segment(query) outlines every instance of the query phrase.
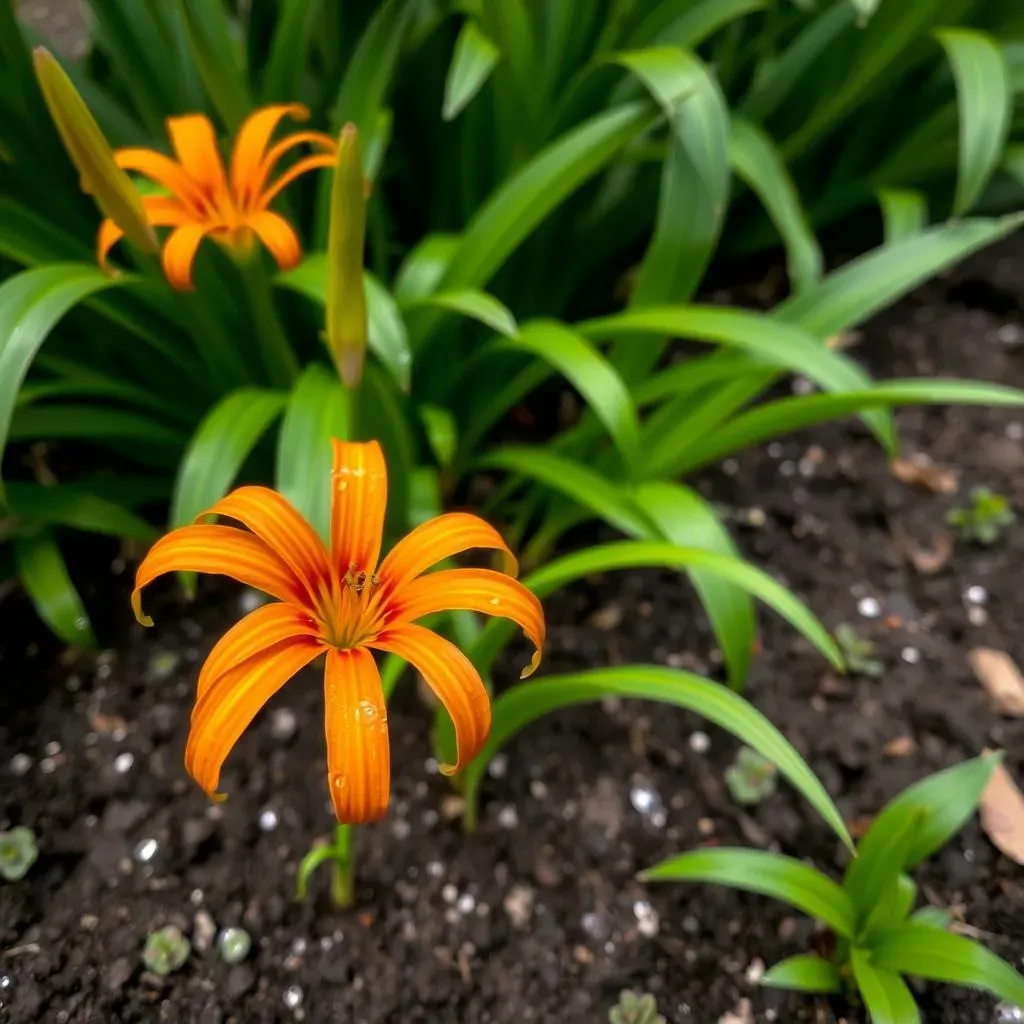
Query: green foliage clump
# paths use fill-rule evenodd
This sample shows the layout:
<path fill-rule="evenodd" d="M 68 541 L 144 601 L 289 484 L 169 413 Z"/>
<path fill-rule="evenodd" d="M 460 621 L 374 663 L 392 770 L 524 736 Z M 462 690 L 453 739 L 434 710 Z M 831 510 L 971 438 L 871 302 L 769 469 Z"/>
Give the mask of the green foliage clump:
<path fill-rule="evenodd" d="M 837 937 L 831 957 L 801 953 L 781 961 L 764 974 L 763 985 L 807 992 L 859 994 L 875 1024 L 920 1024 L 921 1018 L 906 976 L 975 987 L 1013 1004 L 1024 1006 L 1024 976 L 976 941 L 949 931 L 950 913 L 928 905 L 915 910 L 919 890 L 908 872 L 947 843 L 973 814 L 1002 755 L 989 754 L 938 773 L 911 786 L 882 809 L 859 844 L 840 884 L 799 859 L 765 851 L 721 848 L 698 850 L 665 861 L 640 875 L 646 881 L 707 882 L 774 897 L 826 924 Z"/>
<path fill-rule="evenodd" d="M 1004 530 L 1015 522 L 1015 516 L 1008 498 L 991 490 L 987 487 L 980 486 L 972 489 L 970 493 L 970 500 L 968 506 L 953 508 L 947 513 L 946 522 L 957 534 L 963 540 L 989 546 L 997 542 Z"/>
<path fill-rule="evenodd" d="M 884 672 L 884 664 L 875 658 L 876 644 L 860 635 L 853 625 L 841 622 L 836 628 L 835 635 L 843 654 L 847 669 L 854 674 L 878 679 Z"/>

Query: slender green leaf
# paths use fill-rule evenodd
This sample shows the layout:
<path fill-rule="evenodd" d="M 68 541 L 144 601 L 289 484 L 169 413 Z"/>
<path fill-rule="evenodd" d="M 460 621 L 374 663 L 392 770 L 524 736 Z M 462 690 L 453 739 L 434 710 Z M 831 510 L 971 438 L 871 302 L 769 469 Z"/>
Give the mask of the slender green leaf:
<path fill-rule="evenodd" d="M 815 955 L 799 954 L 785 959 L 771 967 L 763 976 L 761 984 L 768 987 L 815 993 L 838 993 L 842 991 L 842 978 L 834 964 Z"/>
<path fill-rule="evenodd" d="M 757 123 L 762 123 L 782 106 L 809 69 L 819 62 L 824 50 L 854 22 L 855 10 L 850 0 L 832 0 L 831 4 L 797 35 L 782 53 L 763 68 L 755 77 L 749 93 L 741 105 L 739 113 Z"/>
<path fill-rule="evenodd" d="M 816 394 L 786 398 L 766 403 L 736 417 L 706 441 L 696 444 L 678 464 L 680 473 L 713 462 L 736 451 L 795 430 L 845 417 L 863 409 L 907 405 L 957 404 L 1015 407 L 1024 404 L 1024 391 L 1002 385 L 979 382 L 921 378 L 880 382 L 869 389 L 838 394 Z"/>
<path fill-rule="evenodd" d="M 873 1024 L 921 1024 L 921 1016 L 910 990 L 899 974 L 874 966 L 870 952 L 855 948 L 851 952 L 852 969 L 857 986 L 870 1014 Z"/>
<path fill-rule="evenodd" d="M 849 0 L 858 14 L 858 25 L 863 28 L 869 21 L 872 16 L 878 8 L 881 0 Z"/>
<path fill-rule="evenodd" d="M 945 931 L 953 921 L 951 912 L 940 907 L 932 906 L 925 906 L 914 912 L 910 917 L 910 922 L 915 923 L 923 927 L 930 927 Z"/>
<path fill-rule="evenodd" d="M 743 742 L 777 765 L 780 773 L 803 795 L 844 842 L 851 844 L 844 822 L 820 782 L 782 734 L 749 703 L 723 686 L 683 671 L 651 666 L 637 665 L 598 669 L 517 684 L 495 699 L 492 729 L 484 749 L 463 773 L 467 799 L 475 800 L 486 766 L 497 751 L 525 726 L 554 710 L 615 696 L 656 701 L 694 711 L 740 738 Z"/>
<path fill-rule="evenodd" d="M 883 855 L 892 836 L 899 831 L 900 824 L 916 813 L 919 820 L 903 858 L 902 870 L 906 871 L 948 842 L 974 813 L 991 773 L 1002 758 L 1001 753 L 973 759 L 925 778 L 903 791 L 882 810 L 858 846 L 858 856 L 847 868 L 844 885 L 857 889 L 863 886 L 863 877 L 879 854 Z"/>
<path fill-rule="evenodd" d="M 924 281 L 974 252 L 1009 234 L 1024 223 L 1024 213 L 996 219 L 973 218 L 928 229 L 897 244 L 883 246 L 851 261 L 824 278 L 816 288 L 786 301 L 774 310 L 774 316 L 789 323 L 797 323 L 809 333 L 823 339 L 864 321 Z"/>
<path fill-rule="evenodd" d="M 55 264 L 25 271 L 10 278 L 0 286 L 0 456 L 4 449 L 18 393 L 34 357 L 56 324 L 76 303 L 116 283 L 93 266 L 78 264 Z"/>
<path fill-rule="evenodd" d="M 577 330 L 586 336 L 600 338 L 630 333 L 690 338 L 701 341 L 732 345 L 774 364 L 783 363 L 794 372 L 804 374 L 828 391 L 860 390 L 870 385 L 870 379 L 852 360 L 820 344 L 800 327 L 758 314 L 735 309 L 697 306 L 665 306 L 631 310 L 577 325 Z M 658 476 L 670 474 L 695 440 L 691 425 L 680 422 L 659 437 L 647 439 L 652 443 L 647 447 L 645 473 Z M 890 422 L 872 412 L 865 417 L 887 447 L 896 448 L 895 438 Z"/>
<path fill-rule="evenodd" d="M 672 44 L 682 47 L 697 47 L 716 32 L 745 15 L 768 6 L 770 0 L 701 0 L 691 5 L 656 35 L 652 42 L 658 44 Z M 663 4 L 662 8 L 671 11 L 673 4 Z M 643 27 L 637 33 L 643 38 Z"/>
<path fill-rule="evenodd" d="M 330 475 L 333 457 L 331 438 L 346 440 L 350 437 L 351 396 L 335 374 L 321 364 L 312 363 L 303 373 L 288 399 L 278 439 L 276 462 L 276 489 L 292 503 L 313 525 L 326 542 L 329 538 L 330 506 Z"/>
<path fill-rule="evenodd" d="M 965 937 L 917 923 L 908 923 L 884 936 L 873 946 L 872 957 L 875 964 L 888 970 L 929 980 L 959 984 L 980 989 L 1018 1006 L 1024 1006 L 1024 978 L 1007 963 L 979 944 Z"/>
<path fill-rule="evenodd" d="M 362 440 L 377 439 L 380 443 L 387 459 L 389 496 L 387 515 L 388 532 L 392 534 L 405 531 L 409 526 L 413 478 L 417 465 L 415 442 L 409 417 L 411 410 L 399 391 L 393 378 L 374 364 L 368 364 L 360 391 L 357 414 L 354 425 L 355 439 Z"/>
<path fill-rule="evenodd" d="M 703 570 L 733 584 L 761 600 L 793 625 L 839 669 L 843 667 L 842 655 L 835 641 L 805 605 L 790 591 L 765 573 L 741 559 L 705 550 L 656 541 L 623 541 L 593 547 L 556 559 L 529 575 L 523 582 L 541 598 L 576 580 L 595 573 L 654 566 L 684 570 Z M 491 622 L 482 630 L 480 642 L 471 654 L 476 665 L 488 669 L 505 633 L 500 622 Z"/>
<path fill-rule="evenodd" d="M 725 100 L 716 81 L 697 57 L 677 47 L 663 46 L 619 55 L 619 61 L 641 79 L 664 110 L 673 131 L 662 173 L 660 197 L 654 232 L 639 269 L 631 304 L 636 307 L 688 300 L 696 288 L 713 254 L 724 217 L 729 188 L 729 120 Z"/>
<path fill-rule="evenodd" d="M 768 134 L 755 124 L 741 117 L 733 117 L 730 156 L 733 170 L 758 197 L 778 230 L 786 249 L 788 273 L 795 292 L 802 292 L 818 282 L 823 271 L 823 257 L 817 241 L 804 213 L 795 187 L 779 151 Z"/>
<path fill-rule="evenodd" d="M 625 383 L 608 360 L 592 343 L 556 320 L 536 320 L 524 325 L 516 337 L 502 342 L 500 346 L 524 350 L 551 365 L 579 391 L 591 410 L 608 431 L 627 466 L 635 465 L 638 455 L 640 425 L 636 407 Z"/>
<path fill-rule="evenodd" d="M 147 451 L 147 445 L 163 449 L 180 447 L 186 439 L 180 431 L 166 426 L 142 414 L 103 406 L 62 403 L 33 405 L 16 411 L 11 421 L 8 436 L 9 440 L 45 440 L 63 438 L 128 441 L 143 456 L 161 457 L 159 453 Z"/>
<path fill-rule="evenodd" d="M 274 29 L 269 57 L 261 75 L 261 94 L 264 102 L 293 102 L 300 97 L 303 77 L 306 73 L 310 52 L 315 42 L 314 35 L 323 6 L 323 0 L 283 0 L 278 5 L 278 14 Z"/>
<path fill-rule="evenodd" d="M 881 189 L 878 193 L 878 200 L 883 214 L 885 245 L 894 245 L 920 234 L 926 228 L 928 214 L 926 197 L 921 193 L 915 191 L 894 189 Z"/>
<path fill-rule="evenodd" d="M 426 236 L 411 250 L 403 261 L 395 278 L 394 295 L 401 304 L 410 304 L 431 294 L 443 277 L 459 244 L 460 236 L 452 234 L 435 233 Z"/>
<path fill-rule="evenodd" d="M 419 406 L 418 411 L 431 450 L 440 467 L 446 468 L 450 466 L 455 455 L 458 442 L 457 425 L 450 411 L 441 407 L 427 404 Z"/>
<path fill-rule="evenodd" d="M 222 4 L 212 4 L 204 0 L 179 0 L 186 28 L 186 36 L 192 48 L 195 62 L 207 94 L 218 114 L 230 132 L 236 131 L 253 106 L 247 87 L 242 48 L 236 41 L 227 8 Z"/>
<path fill-rule="evenodd" d="M 68 574 L 64 560 L 53 536 L 46 530 L 27 536 L 16 538 L 13 544 L 16 568 L 20 579 L 40 617 L 62 640 L 73 646 L 95 647 L 96 641 L 85 608 Z"/>
<path fill-rule="evenodd" d="M 916 808 L 900 816 L 891 815 L 874 823 L 871 828 L 880 830 L 871 843 L 859 845 L 857 856 L 850 864 L 845 876 L 843 886 L 853 903 L 857 913 L 858 934 L 870 935 L 879 924 L 887 923 L 892 904 L 898 901 L 898 885 L 910 850 L 925 817 L 925 812 Z"/>
<path fill-rule="evenodd" d="M 862 870 L 858 865 L 863 860 L 871 861 L 888 845 L 900 822 L 915 812 L 919 814 L 919 820 L 903 861 L 903 871 L 908 869 L 945 845 L 973 815 L 990 776 L 1002 759 L 1002 754 L 991 754 L 965 762 L 915 782 L 889 803 L 872 823 L 857 849 L 859 856 L 847 868 L 846 879 L 857 878 Z"/>
<path fill-rule="evenodd" d="M 91 492 L 86 486 L 73 484 L 46 486 L 29 483 L 9 483 L 6 489 L 6 498 L 14 514 L 24 520 L 49 526 L 63 526 L 98 533 L 149 541 L 154 539 L 155 531 L 152 526 L 117 503 Z"/>
<path fill-rule="evenodd" d="M 572 460 L 559 455 L 552 451 L 524 446 L 505 446 L 486 453 L 478 462 L 478 467 L 500 469 L 527 476 L 591 510 L 594 515 L 626 533 L 649 537 L 653 528 L 625 490 L 599 474 Z"/>
<path fill-rule="evenodd" d="M 953 206 L 953 215 L 962 215 L 974 206 L 1000 162 L 1010 128 L 1013 101 L 1007 64 L 1000 46 L 993 38 L 982 32 L 966 28 L 950 28 L 936 32 L 936 37 L 943 46 L 952 65 L 957 84 L 959 119 L 959 163 L 956 193 Z"/>
<path fill-rule="evenodd" d="M 170 523 L 175 527 L 188 524 L 227 493 L 249 454 L 271 424 L 281 413 L 286 400 L 284 394 L 253 388 L 242 388 L 230 393 L 214 406 L 199 426 L 189 444 L 178 471 L 171 508 Z"/>
<path fill-rule="evenodd" d="M 715 511 L 697 492 L 683 485 L 660 481 L 641 485 L 636 492 L 634 499 L 655 524 L 664 538 L 679 546 L 705 549 L 724 556 L 739 557 L 739 552 Z M 756 623 L 753 601 L 746 591 L 718 575 L 697 569 L 690 569 L 688 575 L 707 613 L 722 651 L 733 687 L 740 690 L 744 686 L 756 637 Z"/>
<path fill-rule="evenodd" d="M 765 851 L 719 848 L 688 852 L 668 859 L 641 873 L 642 881 L 686 881 L 719 884 L 776 898 L 827 924 L 840 935 L 848 938 L 853 936 L 854 909 L 847 895 L 841 887 L 825 875 L 793 858 Z"/>
<path fill-rule="evenodd" d="M 469 18 L 464 23 L 457 40 L 446 80 L 442 116 L 445 121 L 453 121 L 483 86 L 501 57 L 497 47 L 483 32 L 474 19 Z"/>
<path fill-rule="evenodd" d="M 459 313 L 480 323 L 507 337 L 515 337 L 519 328 L 514 316 L 508 308 L 491 294 L 475 289 L 460 289 L 425 295 L 412 300 L 405 304 L 407 308 L 432 307 Z"/>
<path fill-rule="evenodd" d="M 526 237 L 563 201 L 603 167 L 631 139 L 650 123 L 652 118 L 647 104 L 625 104 L 604 112 L 557 139 L 505 182 L 481 208 L 467 226 L 439 284 L 443 290 L 483 286 Z"/>
<path fill-rule="evenodd" d="M 368 345 L 391 375 L 400 389 L 405 392 L 409 391 L 412 360 L 407 329 L 397 304 L 388 289 L 372 275 L 365 274 L 368 326 Z"/>

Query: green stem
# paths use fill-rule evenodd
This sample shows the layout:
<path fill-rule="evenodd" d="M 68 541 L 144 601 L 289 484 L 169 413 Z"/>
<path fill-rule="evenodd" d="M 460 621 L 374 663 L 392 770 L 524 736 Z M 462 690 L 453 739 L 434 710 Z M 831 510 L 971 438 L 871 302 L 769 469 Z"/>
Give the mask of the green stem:
<path fill-rule="evenodd" d="M 291 388 L 299 374 L 299 366 L 293 349 L 285 334 L 273 297 L 272 284 L 263 267 L 261 253 L 254 252 L 246 258 L 239 259 L 238 263 L 246 287 L 250 318 L 253 324 L 267 373 L 273 386 L 280 388 Z"/>
<path fill-rule="evenodd" d="M 354 899 L 354 881 L 355 875 L 353 857 L 353 826 L 338 824 L 336 828 L 334 844 L 332 848 L 332 865 L 331 898 L 336 907 L 344 909 L 352 906 Z"/>

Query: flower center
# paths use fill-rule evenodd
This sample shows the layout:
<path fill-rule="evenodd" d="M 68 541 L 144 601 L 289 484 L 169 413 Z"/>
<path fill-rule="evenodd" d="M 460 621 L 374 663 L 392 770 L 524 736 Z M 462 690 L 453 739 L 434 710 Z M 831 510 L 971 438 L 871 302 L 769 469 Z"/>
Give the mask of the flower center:
<path fill-rule="evenodd" d="M 352 563 L 340 582 L 340 591 L 324 602 L 322 620 L 327 642 L 340 649 L 357 647 L 374 637 L 383 626 L 383 609 L 379 600 L 380 580 L 376 574 L 367 572 Z"/>

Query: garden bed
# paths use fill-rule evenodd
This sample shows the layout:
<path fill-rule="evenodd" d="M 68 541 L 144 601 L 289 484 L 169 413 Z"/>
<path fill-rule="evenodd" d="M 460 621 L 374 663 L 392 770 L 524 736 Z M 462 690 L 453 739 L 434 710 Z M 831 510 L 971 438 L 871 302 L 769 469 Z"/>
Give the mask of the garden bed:
<path fill-rule="evenodd" d="M 445 780 L 429 771 L 428 718 L 406 678 L 390 716 L 395 790 L 389 819 L 358 834 L 358 905 L 349 913 L 334 911 L 318 874 L 307 906 L 291 901 L 297 860 L 333 823 L 325 790 L 320 688 L 315 671 L 289 685 L 240 743 L 224 775 L 229 802 L 214 809 L 185 775 L 181 760 L 197 666 L 217 635 L 241 613 L 239 588 L 211 583 L 192 606 L 154 587 L 155 631 L 129 625 L 127 568 L 111 548 L 87 601 L 113 651 L 75 661 L 53 650 L 16 596 L 6 598 L 0 653 L 0 827 L 27 824 L 38 833 L 41 855 L 25 882 L 0 887 L 0 1021 L 222 1021 L 495 1022 L 601 1022 L 623 987 L 650 991 L 670 1022 L 763 1021 L 861 1021 L 860 1010 L 758 988 L 759 968 L 816 943 L 811 923 L 775 903 L 717 888 L 636 883 L 637 870 L 702 843 L 774 844 L 834 872 L 841 850 L 827 827 L 786 787 L 748 814 L 733 805 L 721 781 L 736 741 L 685 713 L 636 702 L 574 709 L 533 725 L 510 745 L 484 785 L 480 829 L 465 838 Z M 703 491 L 727 507 L 743 553 L 790 585 L 832 627 L 845 620 L 877 642 L 884 678 L 839 680 L 792 630 L 766 611 L 749 695 L 818 772 L 849 822 L 863 821 L 910 781 L 996 745 L 1006 749 L 1009 770 L 1024 778 L 1024 724 L 994 714 L 965 660 L 972 646 L 990 645 L 1023 659 L 1024 603 L 1018 575 L 1024 535 L 1013 527 L 992 550 L 958 544 L 937 572 L 922 574 L 908 558 L 912 550 L 935 550 L 946 510 L 982 482 L 1020 502 L 1024 495 L 1024 420 L 1012 411 L 927 409 L 898 414 L 905 445 L 961 472 L 957 498 L 923 492 L 892 479 L 882 454 L 856 423 L 822 428 L 748 454 L 701 480 Z M 929 285 L 868 325 L 854 353 L 876 376 L 959 375 L 1024 386 L 1024 239 L 1018 236 Z M 649 660 L 716 674 L 710 636 L 684 581 L 668 572 L 634 572 L 593 580 L 546 602 L 550 634 L 542 673 Z M 927 899 L 955 910 L 991 948 L 1018 966 L 1024 945 L 1024 879 L 972 823 L 918 875 Z M 243 925 L 255 940 L 249 960 L 232 969 L 208 949 L 163 981 L 143 972 L 139 954 L 148 932 L 172 922 L 196 937 L 214 925 Z M 926 1021 L 971 1024 L 995 1020 L 991 998 L 931 986 L 919 997 Z"/>

